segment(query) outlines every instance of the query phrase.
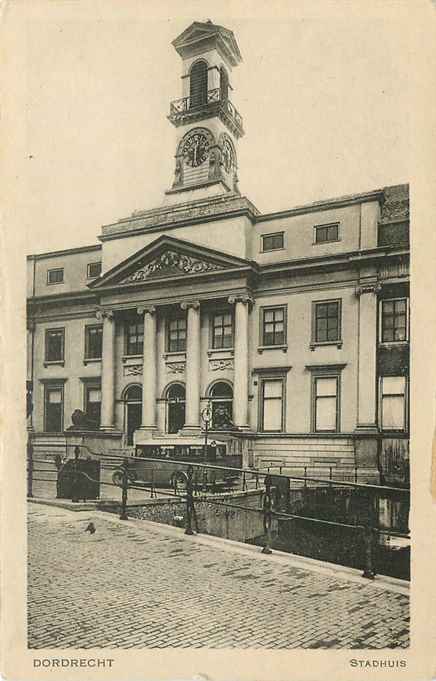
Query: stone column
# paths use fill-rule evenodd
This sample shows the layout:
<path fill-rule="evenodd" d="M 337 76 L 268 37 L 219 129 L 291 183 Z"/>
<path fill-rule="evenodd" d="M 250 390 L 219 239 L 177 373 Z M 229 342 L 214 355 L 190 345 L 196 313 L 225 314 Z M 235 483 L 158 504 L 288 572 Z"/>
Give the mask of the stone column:
<path fill-rule="evenodd" d="M 234 305 L 235 328 L 234 331 L 234 385 L 233 408 L 233 421 L 236 426 L 243 429 L 249 429 L 248 408 L 249 375 L 248 372 L 248 340 L 249 330 L 248 326 L 249 314 L 249 306 L 252 301 L 248 296 L 243 296 L 235 297 L 233 296 L 229 298 L 229 303 Z"/>
<path fill-rule="evenodd" d="M 200 424 L 200 304 L 197 300 L 193 302 L 183 302 L 181 305 L 182 309 L 187 311 L 187 336 L 186 359 L 186 410 L 185 425 L 183 430 L 186 434 L 190 433 L 194 434 L 200 432 L 201 425 Z"/>
<path fill-rule="evenodd" d="M 109 310 L 97 311 L 97 319 L 103 320 L 102 359 L 101 396 L 101 430 L 114 430 L 114 377 L 115 367 L 114 363 L 115 351 L 115 321 L 113 312 Z"/>
<path fill-rule="evenodd" d="M 377 354 L 377 293 L 379 289 L 377 282 L 371 282 L 357 287 L 356 294 L 359 300 L 358 321 L 358 374 L 357 379 L 358 383 L 357 402 L 357 430 L 377 431 L 377 417 L 376 413 L 377 395 L 377 372 L 376 368 Z"/>
<path fill-rule="evenodd" d="M 154 306 L 149 306 L 145 307 L 139 307 L 137 311 L 139 315 L 144 314 L 144 332 L 143 355 L 143 386 L 142 409 L 142 419 L 141 430 L 148 430 L 152 431 L 156 430 L 156 399 L 157 377 L 157 345 L 156 322 L 156 310 Z"/>

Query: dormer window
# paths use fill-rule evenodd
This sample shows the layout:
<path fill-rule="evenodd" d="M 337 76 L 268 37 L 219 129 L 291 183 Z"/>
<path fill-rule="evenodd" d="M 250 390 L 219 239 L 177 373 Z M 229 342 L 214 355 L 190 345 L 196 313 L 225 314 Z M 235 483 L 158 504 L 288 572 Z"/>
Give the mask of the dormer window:
<path fill-rule="evenodd" d="M 208 83 L 208 65 L 204 60 L 200 60 L 193 65 L 190 72 L 190 108 L 198 107 L 207 103 Z"/>

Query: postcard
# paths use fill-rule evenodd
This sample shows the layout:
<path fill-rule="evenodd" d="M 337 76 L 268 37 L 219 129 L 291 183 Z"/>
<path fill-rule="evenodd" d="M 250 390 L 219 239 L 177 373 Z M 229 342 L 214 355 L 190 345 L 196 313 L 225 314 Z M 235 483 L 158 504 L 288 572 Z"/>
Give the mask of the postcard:
<path fill-rule="evenodd" d="M 435 237 L 434 220 L 436 11 L 432 2 L 168 2 L 14 1 L 4 5 L 4 199 L 2 249 L 2 673 L 7 680 L 104 680 L 294 681 L 398 679 L 430 681 L 436 673 L 435 468 L 432 464 L 435 400 Z"/>

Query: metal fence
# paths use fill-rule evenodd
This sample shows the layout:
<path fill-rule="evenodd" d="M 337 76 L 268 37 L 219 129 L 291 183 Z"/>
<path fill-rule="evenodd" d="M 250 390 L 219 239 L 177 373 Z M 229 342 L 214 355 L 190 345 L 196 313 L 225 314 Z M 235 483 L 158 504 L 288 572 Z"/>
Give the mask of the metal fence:
<path fill-rule="evenodd" d="M 303 521 L 326 527 L 346 528 L 358 534 L 364 555 L 363 576 L 372 580 L 376 574 L 375 549 L 381 534 L 410 539 L 410 533 L 382 528 L 374 513 L 375 502 L 391 493 L 410 503 L 410 493 L 408 489 L 360 483 L 335 479 L 331 469 L 328 478 L 309 476 L 306 469 L 303 476 L 285 474 L 280 470 L 274 474 L 271 469 L 265 470 L 229 467 L 208 463 L 182 462 L 166 458 L 126 456 L 118 453 L 94 453 L 86 445 L 74 446 L 74 456 L 70 456 L 69 445 L 64 445 L 56 456 L 57 478 L 68 460 L 72 466 L 70 471 L 73 503 L 79 501 L 84 480 L 117 489 L 122 492 L 119 513 L 120 520 L 128 520 L 129 492 L 139 490 L 152 499 L 160 496 L 181 499 L 185 505 L 185 533 L 189 535 L 199 531 L 196 512 L 196 503 L 207 500 L 208 504 L 260 514 L 263 520 L 263 540 L 262 553 L 272 554 L 274 520 L 290 520 Z M 297 484 L 303 489 L 310 485 L 332 488 L 345 488 L 357 490 L 366 501 L 368 512 L 364 522 L 346 523 L 289 512 L 289 505 L 286 501 L 291 489 Z M 33 482 L 56 482 L 55 478 L 44 478 L 48 470 L 37 466 L 42 463 L 48 463 L 30 442 L 28 448 L 28 496 L 33 497 Z M 96 480 L 80 469 L 80 452 L 96 457 L 104 464 L 109 462 L 114 471 L 111 482 Z M 227 491 L 238 491 L 261 490 L 259 508 L 248 507 L 216 492 L 224 490 L 218 483 L 228 474 L 233 482 Z M 156 480 L 157 466 L 162 463 L 173 464 L 177 469 L 171 487 L 160 488 Z M 140 480 L 134 468 L 139 463 L 148 465 L 142 468 L 148 474 L 149 480 Z"/>

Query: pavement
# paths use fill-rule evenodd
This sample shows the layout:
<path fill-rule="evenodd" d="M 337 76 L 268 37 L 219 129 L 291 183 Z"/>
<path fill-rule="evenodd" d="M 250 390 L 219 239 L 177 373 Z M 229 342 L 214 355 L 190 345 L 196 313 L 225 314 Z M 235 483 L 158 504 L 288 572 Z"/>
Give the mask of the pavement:
<path fill-rule="evenodd" d="M 270 649 L 313 648 L 361 649 L 406 648 L 409 644 L 409 597 L 406 582 L 380 577 L 373 581 L 363 579 L 358 571 L 278 552 L 265 556 L 257 547 L 203 535 L 187 536 L 182 529 L 140 520 L 121 521 L 115 516 L 95 510 L 72 511 L 68 509 L 29 503 L 28 524 L 28 643 L 30 648 L 266 648 Z M 84 532 L 90 521 L 95 525 L 95 533 Z"/>

